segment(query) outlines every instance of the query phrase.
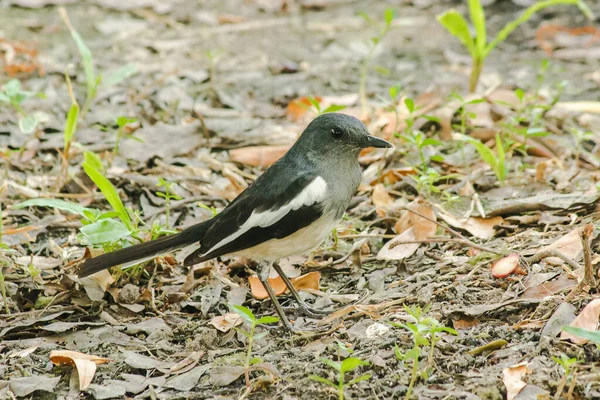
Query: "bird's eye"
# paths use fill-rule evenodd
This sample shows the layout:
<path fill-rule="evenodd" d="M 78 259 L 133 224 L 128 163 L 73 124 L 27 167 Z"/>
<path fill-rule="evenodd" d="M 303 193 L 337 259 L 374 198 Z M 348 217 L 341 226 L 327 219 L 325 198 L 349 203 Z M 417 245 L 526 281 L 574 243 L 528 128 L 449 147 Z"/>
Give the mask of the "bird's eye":
<path fill-rule="evenodd" d="M 333 138 L 338 139 L 342 138 L 343 134 L 343 132 L 341 129 L 337 128 L 332 128 L 331 130 L 331 134 Z"/>

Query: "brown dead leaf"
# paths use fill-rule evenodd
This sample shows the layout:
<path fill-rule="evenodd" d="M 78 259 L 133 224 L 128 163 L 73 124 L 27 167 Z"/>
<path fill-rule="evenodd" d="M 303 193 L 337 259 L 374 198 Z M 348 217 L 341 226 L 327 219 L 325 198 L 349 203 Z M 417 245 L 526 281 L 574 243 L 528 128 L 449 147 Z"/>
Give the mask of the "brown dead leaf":
<path fill-rule="evenodd" d="M 414 234 L 417 240 L 425 240 L 434 236 L 436 232 L 437 228 L 436 224 L 409 211 L 410 222 L 414 230 Z M 435 221 L 437 219 L 434 211 L 430 204 L 421 198 L 417 198 L 408 205 L 408 208 L 418 213 Z"/>
<path fill-rule="evenodd" d="M 372 181 L 369 183 L 373 186 L 377 184 L 377 183 L 394 184 L 402 180 L 406 176 L 410 175 L 414 175 L 417 173 L 413 167 L 404 167 L 402 168 L 395 168 L 386 170 L 380 174 Z"/>
<path fill-rule="evenodd" d="M 469 329 L 471 328 L 479 325 L 479 321 L 475 318 L 466 315 L 461 318 L 456 320 L 452 320 L 452 324 L 454 328 L 454 329 L 459 330 Z"/>
<path fill-rule="evenodd" d="M 289 119 L 294 122 L 299 120 L 307 114 L 308 110 L 306 107 L 310 108 L 312 105 L 308 97 L 304 96 L 293 100 L 287 105 L 286 114 Z M 323 97 L 317 96 L 313 98 L 319 103 L 321 103 Z"/>
<path fill-rule="evenodd" d="M 295 289 L 300 290 L 310 289 L 318 290 L 321 276 L 320 272 L 313 271 L 298 277 L 290 279 Z M 248 279 L 252 295 L 257 299 L 264 299 L 268 298 L 268 294 L 257 276 L 250 276 Z M 275 278 L 268 278 L 268 281 L 277 296 L 283 294 L 288 290 L 282 278 L 278 276 Z"/>
<path fill-rule="evenodd" d="M 376 208 L 376 213 L 379 218 L 386 217 L 387 211 L 394 202 L 394 200 L 388 193 L 383 184 L 376 184 L 373 189 L 372 196 L 372 201 Z"/>
<path fill-rule="evenodd" d="M 254 146 L 235 149 L 229 152 L 230 159 L 235 162 L 256 167 L 265 168 L 270 166 L 287 152 L 291 146 L 288 145 L 283 145 L 279 146 Z"/>
<path fill-rule="evenodd" d="M 405 242 L 413 242 L 417 240 L 414 232 L 414 228 L 410 227 L 401 234 L 390 240 L 383 246 L 377 255 L 377 259 L 382 260 L 401 260 L 410 256 L 417 250 L 420 244 L 418 243 L 402 243 Z"/>
<path fill-rule="evenodd" d="M 583 227 L 580 227 L 570 232 L 551 244 L 540 248 L 536 253 L 546 250 L 557 250 L 561 252 L 571 259 L 577 259 L 583 250 L 580 234 Z M 560 265 L 564 262 L 560 258 L 554 257 L 550 257 L 545 259 L 549 264 L 556 265 Z"/>
<path fill-rule="evenodd" d="M 503 381 L 506 388 L 507 394 L 507 400 L 514 400 L 521 390 L 527 385 L 522 379 L 525 375 L 531 372 L 528 366 L 528 361 L 524 361 L 517 364 L 503 369 Z"/>
<path fill-rule="evenodd" d="M 209 323 L 214 326 L 218 330 L 225 333 L 234 327 L 239 325 L 243 322 L 238 313 L 227 313 L 226 314 L 212 318 Z"/>
<path fill-rule="evenodd" d="M 520 256 L 516 253 L 512 253 L 505 257 L 499 259 L 494 262 L 491 267 L 492 276 L 495 278 L 505 278 L 513 273 L 518 274 L 526 274 L 526 272 L 520 268 Z"/>
<path fill-rule="evenodd" d="M 112 361 L 111 359 L 86 354 L 68 350 L 55 350 L 50 353 L 49 357 L 52 362 L 57 365 L 73 365 L 76 367 L 79 379 L 79 389 L 84 390 L 89 386 L 94 376 L 96 369 L 96 365 L 106 363 Z"/>
<path fill-rule="evenodd" d="M 477 217 L 457 218 L 449 214 L 441 213 L 438 215 L 445 221 L 453 227 L 465 230 L 477 238 L 486 239 L 491 239 L 494 235 L 494 225 L 500 225 L 503 221 L 502 217 L 484 218 Z"/>
<path fill-rule="evenodd" d="M 598 328 L 598 321 L 600 317 L 600 299 L 595 299 L 586 305 L 581 312 L 569 326 L 580 328 L 591 331 L 596 331 Z M 561 340 L 569 340 L 573 343 L 579 345 L 585 344 L 589 340 L 571 334 L 564 331 L 562 331 L 560 337 Z"/>

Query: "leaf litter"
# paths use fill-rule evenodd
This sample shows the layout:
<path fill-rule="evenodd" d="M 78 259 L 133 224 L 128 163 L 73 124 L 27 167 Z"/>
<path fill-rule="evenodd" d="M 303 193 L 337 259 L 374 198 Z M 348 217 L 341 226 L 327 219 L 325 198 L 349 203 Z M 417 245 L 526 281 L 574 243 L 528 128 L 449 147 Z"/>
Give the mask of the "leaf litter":
<path fill-rule="evenodd" d="M 185 1 L 176 7 L 149 0 L 124 5 L 98 0 L 98 26 L 82 23 L 83 6 L 69 5 L 69 16 L 92 51 L 96 68 L 104 77 L 68 153 L 68 177 L 61 176 L 64 121 L 71 102 L 63 77 L 66 65 L 79 62 L 77 48 L 58 34 L 49 18 L 64 1 L 12 1 L 0 18 L 6 28 L 0 51 L 5 72 L 17 76 L 28 91 L 43 91 L 50 101 L 31 97 L 21 104 L 24 113 L 41 116 L 34 134 L 23 134 L 8 108 L 0 108 L 0 153 L 6 167 L 0 187 L 2 313 L 0 321 L 0 396 L 30 397 L 53 391 L 63 396 L 85 389 L 92 398 L 169 398 L 179 395 L 200 398 L 261 398 L 281 393 L 292 398 L 321 398 L 325 392 L 307 377 L 329 373 L 314 360 L 320 354 L 371 360 L 370 380 L 346 389 L 353 398 L 404 396 L 409 383 L 407 363 L 396 359 L 394 345 L 402 352 L 411 351 L 411 334 L 388 323 L 399 318 L 412 324 L 402 305 L 431 305 L 431 316 L 461 332 L 434 345 L 435 364 L 416 383 L 418 397 L 534 398 L 533 394 L 553 393 L 561 372 L 551 357 L 563 352 L 581 358 L 577 373 L 596 368 L 599 363 L 588 340 L 561 331 L 567 325 L 598 332 L 597 287 L 579 288 L 586 262 L 580 233 L 585 223 L 593 222 L 599 199 L 597 103 L 575 101 L 569 96 L 598 79 L 587 63 L 566 63 L 577 85 L 551 107 L 553 88 L 565 75 L 548 68 L 546 81 L 521 93 L 494 73 L 484 72 L 487 91 L 461 97 L 449 96 L 463 78 L 461 61 L 449 69 L 452 55 L 438 50 L 448 37 L 430 23 L 443 4 L 403 13 L 398 25 L 431 32 L 435 47 L 412 38 L 412 28 L 395 30 L 408 57 L 399 62 L 392 41 L 381 42 L 377 79 L 367 78 L 372 114 L 363 115 L 354 86 L 359 80 L 351 68 L 370 29 L 351 3 L 303 5 L 309 24 L 291 29 L 296 4 L 286 2 L 249 2 L 232 11 L 226 3 L 211 11 Z M 316 112 L 331 108 L 362 118 L 371 133 L 394 141 L 395 151 L 365 151 L 359 158 L 365 168 L 362 184 L 337 233 L 308 257 L 291 260 L 286 268 L 302 299 L 332 313 L 319 319 L 295 312 L 279 276 L 270 278 L 296 327 L 324 329 L 320 343 L 306 346 L 310 339 L 293 338 L 269 326 L 256 338 L 251 390 L 243 385 L 245 342 L 239 315 L 228 312 L 230 304 L 247 306 L 259 317 L 273 314 L 247 260 L 217 260 L 188 272 L 170 254 L 128 271 L 106 271 L 92 278 L 76 279 L 76 264 L 90 253 L 81 240 L 81 234 L 113 235 L 123 226 L 81 166 L 95 151 L 100 163 L 98 170 L 107 178 L 124 207 L 141 213 L 143 225 L 181 229 L 220 210 L 284 153 Z M 494 155 L 505 144 L 509 172 L 503 185 L 496 180 L 499 168 L 486 163 L 473 142 L 453 141 L 454 132 L 478 139 Z M 560 59 L 582 56 L 582 41 L 561 38 L 553 31 L 537 41 Z M 419 151 L 408 142 L 411 96 L 416 106 L 414 127 L 440 143 L 422 149 L 429 171 L 422 171 Z M 535 82 L 531 71 L 499 62 L 497 66 L 513 82 Z M 600 392 L 597 382 L 573 379 L 573 398 L 590 398 Z M 78 101 L 87 91 L 85 75 L 77 64 L 68 72 Z M 399 71 L 419 71 L 404 82 L 394 99 L 385 98 Z M 180 200 L 167 200 L 157 178 L 165 178 Z M 136 241 L 129 230 L 101 251 Z M 291 54 L 286 40 L 297 36 L 302 31 L 302 43 Z M 116 226 L 99 232 L 92 229 L 99 217 Z M 43 47 L 13 40 L 34 36 L 43 41 Z M 119 134 L 118 117 L 137 119 Z M 8 22 L 25 16 L 28 22 L 21 27 Z M 48 359 L 68 365 L 48 370 Z M 504 144 L 495 139 L 497 132 L 511 139 Z M 578 31 L 555 29 L 563 34 L 578 36 Z M 500 8 L 496 18 L 511 19 Z M 153 235 L 149 229 L 140 234 L 145 240 Z M 135 33 L 147 26 L 147 38 Z M 131 64 L 120 76 L 111 73 Z M 427 60 L 428 69 L 413 60 Z"/>

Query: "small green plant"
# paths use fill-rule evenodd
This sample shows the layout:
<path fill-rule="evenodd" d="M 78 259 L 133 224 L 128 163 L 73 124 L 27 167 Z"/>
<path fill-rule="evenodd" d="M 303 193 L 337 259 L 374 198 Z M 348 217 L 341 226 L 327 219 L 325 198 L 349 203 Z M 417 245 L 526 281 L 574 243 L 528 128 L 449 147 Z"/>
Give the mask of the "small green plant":
<path fill-rule="evenodd" d="M 448 32 L 460 40 L 471 56 L 472 62 L 472 66 L 469 84 L 469 92 L 475 92 L 484 63 L 489 54 L 495 47 L 501 43 L 520 25 L 528 20 L 537 12 L 547 7 L 557 5 L 577 5 L 582 12 L 590 19 L 594 19 L 592 13 L 583 0 L 545 0 L 536 2 L 526 9 L 517 19 L 506 24 L 500 31 L 492 41 L 488 42 L 487 36 L 486 21 L 484 10 L 479 0 L 468 0 L 471 22 L 473 25 L 475 33 L 475 38 L 472 37 L 466 20 L 457 10 L 453 9 L 447 11 L 437 16 L 438 21 Z"/>
<path fill-rule="evenodd" d="M 60 15 L 71 34 L 82 60 L 86 81 L 86 98 L 83 106 L 81 110 L 81 115 L 85 116 L 89 110 L 95 99 L 97 92 L 100 87 L 107 88 L 117 84 L 136 73 L 138 69 L 132 64 L 128 64 L 111 74 L 108 74 L 104 79 L 102 73 L 97 73 L 92 53 L 81 36 L 74 27 L 71 22 L 65 9 L 59 8 Z"/>
<path fill-rule="evenodd" d="M 479 140 L 465 135 L 459 134 L 454 135 L 456 139 L 468 142 L 474 146 L 480 156 L 491 168 L 494 172 L 501 185 L 504 185 L 506 180 L 508 167 L 507 162 L 506 147 L 508 143 L 504 143 L 499 133 L 496 133 L 495 137 L 496 141 L 496 147 L 495 145 L 496 153 L 494 153 L 488 146 Z"/>
<path fill-rule="evenodd" d="M 565 376 L 567 377 L 567 379 L 572 375 L 573 371 L 572 367 L 576 365 L 578 361 L 576 357 L 570 358 L 566 355 L 562 353 L 561 352 L 560 357 L 552 356 L 551 357 L 555 362 L 563 368 Z"/>
<path fill-rule="evenodd" d="M 411 378 L 405 398 L 409 399 L 419 375 L 425 379 L 429 374 L 428 370 L 433 364 L 433 358 L 435 346 L 440 340 L 438 334 L 443 332 L 455 335 L 459 335 L 454 329 L 441 325 L 436 319 L 426 316 L 430 309 L 431 305 L 426 306 L 423 310 L 420 306 L 415 306 L 409 307 L 404 305 L 405 310 L 414 322 L 402 324 L 391 322 L 391 325 L 403 328 L 409 331 L 413 339 L 413 344 L 412 348 L 404 353 L 402 353 L 396 344 L 395 353 L 398 360 L 404 363 L 409 361 L 412 363 L 411 370 Z M 419 374 L 419 359 L 425 347 L 429 347 L 428 368 Z"/>
<path fill-rule="evenodd" d="M 274 316 L 264 316 L 258 319 L 254 315 L 251 310 L 246 307 L 239 305 L 229 305 L 231 311 L 237 313 L 249 327 L 249 331 L 237 328 L 236 329 L 248 338 L 245 362 L 245 374 L 246 386 L 250 387 L 250 379 L 249 375 L 252 366 L 260 363 L 263 361 L 258 357 L 252 357 L 252 352 L 254 341 L 266 336 L 269 331 L 265 331 L 258 334 L 255 331 L 257 326 L 261 325 L 272 324 L 279 322 L 279 318 Z"/>
<path fill-rule="evenodd" d="M 362 375 L 347 382 L 345 382 L 345 374 L 346 374 L 355 370 L 361 366 L 368 366 L 369 362 L 361 360 L 360 358 L 354 357 L 349 357 L 340 362 L 336 362 L 326 358 L 321 358 L 321 361 L 338 372 L 338 380 L 337 384 L 326 378 L 315 375 L 310 375 L 309 378 L 313 380 L 327 385 L 337 390 L 339 400 L 344 400 L 344 390 L 348 387 L 360 382 L 371 378 L 371 374 L 367 373 Z"/>
<path fill-rule="evenodd" d="M 34 115 L 26 113 L 20 104 L 27 99 L 36 96 L 41 98 L 45 98 L 44 93 L 36 93 L 24 90 L 23 89 L 21 83 L 18 79 L 12 79 L 6 83 L 0 93 L 0 104 L 4 103 L 16 110 L 19 114 L 18 126 L 22 133 L 29 134 L 34 132 L 40 120 Z"/>
<path fill-rule="evenodd" d="M 171 200 L 181 200 L 181 196 L 176 195 L 172 191 L 172 187 L 173 183 L 166 180 L 162 178 L 158 178 L 158 186 L 164 188 L 164 192 L 156 192 L 156 195 L 165 199 L 165 225 L 169 228 L 170 204 Z"/>
<path fill-rule="evenodd" d="M 117 118 L 116 117 L 115 121 L 117 125 L 116 138 L 115 145 L 113 149 L 113 154 L 117 154 L 119 152 L 120 144 L 122 138 L 126 138 L 133 139 L 139 142 L 142 142 L 142 140 L 134 135 L 126 133 L 125 129 L 128 124 L 137 122 L 138 120 L 134 118 L 130 118 L 123 116 L 121 116 Z"/>
<path fill-rule="evenodd" d="M 367 54 L 361 63 L 360 70 L 359 92 L 359 96 L 361 104 L 362 112 L 366 115 L 368 111 L 367 107 L 366 86 L 366 81 L 370 64 L 372 60 L 375 50 L 381 41 L 391 29 L 391 24 L 394 18 L 394 13 L 393 9 L 389 8 L 384 11 L 384 22 L 382 26 L 376 22 L 367 14 L 363 12 L 359 13 L 369 24 L 379 27 L 379 33 L 375 36 L 371 38 L 369 50 Z"/>

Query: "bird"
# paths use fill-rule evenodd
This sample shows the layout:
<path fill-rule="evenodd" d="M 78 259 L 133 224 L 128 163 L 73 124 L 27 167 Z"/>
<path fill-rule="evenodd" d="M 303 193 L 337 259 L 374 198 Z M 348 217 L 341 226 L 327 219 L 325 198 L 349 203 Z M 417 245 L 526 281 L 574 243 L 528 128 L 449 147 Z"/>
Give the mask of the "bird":
<path fill-rule="evenodd" d="M 294 255 L 301 255 L 312 251 L 324 241 L 340 221 L 349 205 L 361 181 L 362 171 L 358 160 L 360 152 L 366 148 L 389 148 L 393 146 L 387 141 L 369 134 L 364 124 L 356 118 L 342 113 L 325 113 L 312 120 L 289 150 L 222 210 L 212 218 L 191 226 L 178 233 L 127 247 L 85 260 L 78 270 L 78 277 L 85 277 L 114 266 L 125 268 L 177 250 L 182 250 L 186 255 L 183 261 L 183 266 L 190 266 L 222 256 L 241 256 L 258 262 L 257 275 L 269 296 L 282 323 L 288 329 L 294 331 L 268 281 L 270 268 L 275 269 L 302 310 L 312 315 L 320 313 L 302 300 L 278 263 L 280 259 Z"/>

